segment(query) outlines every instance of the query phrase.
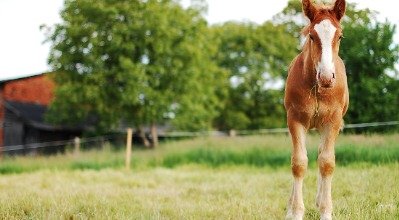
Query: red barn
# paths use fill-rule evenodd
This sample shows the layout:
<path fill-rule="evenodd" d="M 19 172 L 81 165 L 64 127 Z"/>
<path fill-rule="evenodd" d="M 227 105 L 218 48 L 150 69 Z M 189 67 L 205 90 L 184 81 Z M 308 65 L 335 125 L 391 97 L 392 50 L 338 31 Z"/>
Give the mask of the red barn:
<path fill-rule="evenodd" d="M 53 73 L 42 74 L 19 78 L 0 81 L 0 150 L 7 152 L 34 152 L 41 147 L 38 143 L 67 140 L 71 139 L 76 136 L 80 136 L 83 129 L 58 126 L 46 123 L 44 116 L 48 105 L 53 100 L 55 84 L 50 76 Z"/>

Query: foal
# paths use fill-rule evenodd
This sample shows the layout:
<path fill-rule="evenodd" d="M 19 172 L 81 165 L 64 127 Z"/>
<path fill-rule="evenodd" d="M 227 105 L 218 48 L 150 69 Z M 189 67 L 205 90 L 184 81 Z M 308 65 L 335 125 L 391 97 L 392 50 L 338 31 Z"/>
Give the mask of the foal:
<path fill-rule="evenodd" d="M 288 206 L 287 219 L 303 219 L 305 209 L 302 196 L 302 189 L 304 176 L 307 169 L 308 159 L 305 144 L 305 137 L 308 130 L 314 128 L 321 134 L 321 142 L 318 149 L 318 182 L 316 202 L 321 214 L 321 219 L 332 219 L 332 209 L 331 186 L 332 176 L 335 166 L 334 143 L 343 125 L 343 117 L 348 109 L 349 98 L 345 68 L 344 64 L 338 54 L 342 32 L 340 21 L 344 15 L 346 6 L 345 0 L 336 0 L 332 7 L 320 6 L 313 5 L 309 0 L 302 0 L 303 12 L 310 19 L 310 24 L 303 30 L 307 37 L 303 50 L 291 63 L 286 84 L 284 105 L 287 113 L 288 126 L 292 140 L 292 152 L 291 163 L 294 182 Z"/>

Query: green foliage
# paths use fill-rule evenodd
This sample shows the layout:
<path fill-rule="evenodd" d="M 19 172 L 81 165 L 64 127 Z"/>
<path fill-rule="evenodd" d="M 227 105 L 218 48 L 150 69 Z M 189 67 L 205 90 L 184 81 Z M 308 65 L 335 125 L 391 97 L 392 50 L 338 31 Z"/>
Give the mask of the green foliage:
<path fill-rule="evenodd" d="M 214 33 L 214 37 L 219 46 L 219 52 L 216 59 L 218 65 L 228 71 L 230 80 L 229 87 L 229 93 L 225 100 L 225 106 L 220 117 L 217 122 L 218 127 L 225 129 L 254 129 L 284 126 L 284 111 L 282 107 L 282 94 L 281 87 L 273 88 L 271 85 L 282 80 L 282 73 L 286 71 L 291 58 L 295 55 L 296 49 L 296 41 L 291 35 L 287 34 L 285 25 L 276 25 L 268 21 L 262 25 L 257 25 L 249 23 L 230 23 L 212 27 Z"/>
<path fill-rule="evenodd" d="M 395 65 L 399 57 L 399 46 L 394 41 L 394 35 L 396 30 L 396 26 L 387 21 L 383 22 L 374 21 L 375 13 L 368 10 L 354 10 L 352 7 L 353 12 L 350 12 L 344 22 L 344 33 L 345 39 L 342 41 L 340 53 L 346 65 L 350 95 L 350 107 L 346 119 L 347 123 L 356 123 L 376 121 L 395 121 L 399 120 L 399 112 L 397 106 L 399 106 L 399 101 L 398 97 L 399 91 L 399 78 L 394 75 Z M 385 128 L 371 129 L 377 131 L 390 129 L 390 127 Z"/>
<path fill-rule="evenodd" d="M 219 82 L 223 82 L 223 72 L 211 61 L 212 55 L 215 51 L 213 44 L 209 42 L 207 24 L 198 11 L 193 9 L 184 9 L 173 0 L 149 1 L 126 0 L 122 1 L 103 0 L 99 1 L 85 0 L 72 1 L 68 0 L 61 14 L 62 23 L 56 25 L 54 30 L 47 40 L 53 43 L 49 62 L 58 73 L 55 77 L 58 87 L 55 100 L 50 107 L 48 119 L 59 123 L 72 123 L 89 119 L 97 122 L 96 128 L 102 130 L 115 127 L 122 120 L 129 124 L 139 125 L 153 123 L 160 123 L 177 118 L 175 125 L 192 129 L 206 129 L 210 127 L 210 123 L 217 113 L 218 102 L 216 92 L 223 92 L 223 87 L 219 86 Z M 195 111 L 195 123 L 189 122 L 188 114 L 193 115 L 191 111 Z"/>
<path fill-rule="evenodd" d="M 283 86 L 289 64 L 298 52 L 301 28 L 307 23 L 302 14 L 301 1 L 290 0 L 286 8 L 271 20 L 262 24 L 228 22 L 217 26 L 208 26 L 203 16 L 206 11 L 206 3 L 202 0 L 193 1 L 193 6 L 185 10 L 175 0 L 125 0 L 121 1 L 109 0 L 67 0 L 61 14 L 62 22 L 56 25 L 48 38 L 52 45 L 49 62 L 56 72 L 55 80 L 58 85 L 55 100 L 50 107 L 48 119 L 53 122 L 69 125 L 77 124 L 94 125 L 98 131 L 108 131 L 121 124 L 139 126 L 156 123 L 168 123 L 175 129 L 187 130 L 230 129 L 252 129 L 285 127 L 285 112 L 283 106 Z M 350 93 L 350 104 L 346 119 L 347 123 L 399 120 L 398 106 L 399 82 L 394 66 L 399 56 L 399 47 L 392 39 L 397 28 L 388 21 L 380 22 L 375 19 L 375 12 L 366 9 L 358 10 L 354 4 L 349 4 L 343 22 L 345 39 L 341 43 L 340 54 L 346 64 Z"/>

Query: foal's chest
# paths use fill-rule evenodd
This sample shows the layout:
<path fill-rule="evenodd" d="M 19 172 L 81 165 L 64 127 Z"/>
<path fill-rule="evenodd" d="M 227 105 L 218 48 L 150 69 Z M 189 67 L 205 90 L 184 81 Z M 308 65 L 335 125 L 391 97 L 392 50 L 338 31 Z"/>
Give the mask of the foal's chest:
<path fill-rule="evenodd" d="M 325 124 L 330 123 L 337 121 L 341 122 L 342 118 L 342 113 L 344 105 L 342 104 L 343 97 L 341 97 L 333 91 L 318 91 L 311 97 L 312 101 L 310 102 L 313 107 L 310 107 L 311 111 L 309 112 L 311 117 L 310 118 L 310 128 L 316 127 L 316 128 Z"/>

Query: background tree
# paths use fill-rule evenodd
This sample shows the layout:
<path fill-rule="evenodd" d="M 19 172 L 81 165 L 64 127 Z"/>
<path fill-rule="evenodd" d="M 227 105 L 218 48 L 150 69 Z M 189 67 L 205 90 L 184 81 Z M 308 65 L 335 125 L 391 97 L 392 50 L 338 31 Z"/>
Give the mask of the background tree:
<path fill-rule="evenodd" d="M 396 26 L 387 21 L 383 22 L 378 22 L 376 18 L 376 13 L 369 10 L 356 10 L 352 7 L 344 21 L 344 34 L 345 38 L 342 42 L 341 47 L 341 56 L 345 62 L 348 76 L 348 81 L 350 92 L 350 106 L 346 118 L 346 123 L 357 123 L 391 121 L 399 121 L 399 113 L 398 109 L 399 103 L 399 78 L 395 77 L 395 65 L 398 60 L 399 45 L 394 40 Z M 391 129 L 388 127 L 382 127 L 377 129 L 368 129 L 372 131 Z"/>
<path fill-rule="evenodd" d="M 230 22 L 219 26 L 212 27 L 216 41 L 218 42 L 219 48 L 218 56 L 216 58 L 218 65 L 228 71 L 229 75 L 229 91 L 224 108 L 218 122 L 218 127 L 225 129 L 255 129 L 273 127 L 280 127 L 285 125 L 284 110 L 282 104 L 282 98 L 283 76 L 286 71 L 291 58 L 295 55 L 296 49 L 296 41 L 291 35 L 287 34 L 285 25 L 276 25 L 268 21 L 262 25 L 257 25 L 250 23 L 236 23 Z"/>
<path fill-rule="evenodd" d="M 190 130 L 206 130 L 215 127 L 219 129 L 254 129 L 280 127 L 285 126 L 285 112 L 283 108 L 283 88 L 289 64 L 300 48 L 300 31 L 307 23 L 302 14 L 301 1 L 292 0 L 284 10 L 269 21 L 262 24 L 228 22 L 222 25 L 208 26 L 203 17 L 207 7 L 203 0 L 192 0 L 193 7 L 184 10 L 177 1 L 169 0 L 97 0 L 67 0 L 61 15 L 63 21 L 55 26 L 48 39 L 52 44 L 49 62 L 57 72 L 55 80 L 58 84 L 55 101 L 50 107 L 48 118 L 53 122 L 72 124 L 85 120 L 101 132 L 108 131 L 123 123 L 141 128 L 145 125 L 168 123 L 175 129 Z M 393 40 L 395 26 L 386 21 L 381 23 L 375 19 L 375 11 L 357 9 L 354 4 L 349 4 L 343 23 L 345 38 L 342 42 L 340 53 L 346 64 L 351 100 L 346 123 L 399 120 L 398 77 L 393 70 L 398 58 L 398 46 Z M 151 136 L 156 137 L 156 129 Z"/>
<path fill-rule="evenodd" d="M 206 129 L 210 127 L 212 118 L 216 116 L 217 99 L 216 92 L 222 89 L 218 84 L 224 73 L 210 60 L 215 50 L 209 41 L 207 24 L 198 11 L 193 9 L 183 9 L 177 2 L 170 0 L 151 0 L 147 1 L 131 0 L 67 0 L 61 15 L 62 23 L 56 25 L 48 39 L 52 44 L 49 62 L 58 73 L 54 78 L 58 86 L 55 100 L 50 107 L 48 117 L 51 121 L 61 123 L 72 123 L 93 117 L 98 131 L 107 131 L 118 126 L 123 121 L 128 124 L 139 126 L 149 124 L 154 128 L 158 124 L 174 120 L 176 126 L 193 129 Z M 153 143 L 156 144 L 156 130 L 152 129 Z M 186 116 L 191 113 L 192 119 Z"/>

